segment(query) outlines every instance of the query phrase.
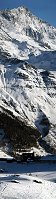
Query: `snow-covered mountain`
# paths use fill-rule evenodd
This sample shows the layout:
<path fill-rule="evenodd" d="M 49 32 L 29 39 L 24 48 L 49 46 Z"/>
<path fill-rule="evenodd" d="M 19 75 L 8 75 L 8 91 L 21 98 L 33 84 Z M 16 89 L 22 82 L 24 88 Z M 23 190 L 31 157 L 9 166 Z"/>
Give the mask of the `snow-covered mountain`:
<path fill-rule="evenodd" d="M 30 11 L 27 9 L 23 7 L 19 7 L 19 8 L 11 10 L 0 11 L 0 119 L 3 112 L 10 116 L 13 112 L 14 117 L 19 118 L 23 121 L 26 121 L 27 125 L 32 126 L 37 128 L 41 135 L 41 139 L 39 140 L 38 141 L 38 153 L 42 154 L 47 152 L 56 153 L 56 29 L 40 19 L 32 15 Z"/>

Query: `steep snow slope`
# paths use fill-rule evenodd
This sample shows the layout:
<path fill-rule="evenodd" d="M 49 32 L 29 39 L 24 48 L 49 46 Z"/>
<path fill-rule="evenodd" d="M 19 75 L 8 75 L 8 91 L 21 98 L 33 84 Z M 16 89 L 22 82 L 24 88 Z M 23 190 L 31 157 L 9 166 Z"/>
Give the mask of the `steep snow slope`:
<path fill-rule="evenodd" d="M 4 109 L 10 110 L 16 116 L 20 116 L 21 119 L 26 120 L 29 125 L 31 125 L 36 126 L 39 130 L 41 132 L 42 136 L 41 140 L 39 141 L 39 145 L 44 148 L 45 151 L 48 152 L 56 152 L 56 139 L 55 141 L 56 135 L 56 29 L 40 19 L 32 15 L 26 8 L 20 7 L 21 8 L 10 10 L 0 11 L 0 113 Z M 51 151 L 50 151 L 50 147 L 51 147 Z"/>

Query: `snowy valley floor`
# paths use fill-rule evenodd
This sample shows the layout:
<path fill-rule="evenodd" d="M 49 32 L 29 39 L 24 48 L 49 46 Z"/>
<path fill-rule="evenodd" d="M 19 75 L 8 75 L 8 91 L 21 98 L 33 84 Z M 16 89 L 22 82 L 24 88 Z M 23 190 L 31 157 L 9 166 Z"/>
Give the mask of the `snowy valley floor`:
<path fill-rule="evenodd" d="M 9 163 L 5 161 L 0 161 L 0 199 L 48 199 L 56 199 L 56 166 L 56 162 L 55 164 L 51 163 L 52 164 L 44 163 L 46 164 L 40 163 L 21 163 Z"/>

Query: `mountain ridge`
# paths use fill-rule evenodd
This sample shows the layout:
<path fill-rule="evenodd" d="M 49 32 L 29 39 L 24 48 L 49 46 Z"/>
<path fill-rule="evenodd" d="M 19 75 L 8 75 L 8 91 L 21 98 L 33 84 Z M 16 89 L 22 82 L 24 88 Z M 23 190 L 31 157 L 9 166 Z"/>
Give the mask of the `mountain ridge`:
<path fill-rule="evenodd" d="M 42 143 L 46 142 L 46 144 L 53 148 L 53 151 L 56 151 L 56 140 L 55 142 L 56 134 L 56 81 L 56 29 L 48 24 L 44 22 L 40 19 L 31 14 L 27 9 L 21 7 L 21 8 L 11 10 L 0 11 L 0 109 L 3 113 L 3 109 L 8 110 L 16 117 L 20 116 L 19 117 L 26 121 L 28 125 L 33 126 L 33 128 L 37 127 L 38 131 L 42 132 L 41 133 L 42 139 Z"/>

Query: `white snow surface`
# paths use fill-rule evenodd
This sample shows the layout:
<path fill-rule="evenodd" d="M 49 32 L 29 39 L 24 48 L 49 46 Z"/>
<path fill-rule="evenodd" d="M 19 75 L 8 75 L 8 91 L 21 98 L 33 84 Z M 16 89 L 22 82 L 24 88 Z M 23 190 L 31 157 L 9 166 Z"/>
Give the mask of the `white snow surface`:
<path fill-rule="evenodd" d="M 51 182 L 43 181 L 42 179 L 41 183 L 42 181 L 42 184 L 38 183 L 38 184 L 35 182 L 33 181 L 35 180 L 39 182 L 40 180 L 37 178 L 30 177 L 23 175 L 21 176 L 20 174 L 20 177 L 12 177 L 11 179 L 11 176 L 5 175 L 2 177 L 2 181 L 0 187 L 0 198 L 6 199 L 10 198 L 8 199 L 29 199 L 27 198 L 35 199 L 33 198 L 37 199 L 37 198 L 41 199 L 45 198 L 43 199 L 47 199 L 48 196 L 48 199 L 51 199 L 52 196 L 52 199 L 55 199 L 56 197 L 56 184 L 55 184 Z M 8 181 L 5 181 L 3 184 L 3 179 L 8 179 Z"/>
<path fill-rule="evenodd" d="M 21 199 L 38 199 L 36 198 L 43 199 L 56 199 L 56 187 L 55 180 L 54 176 L 56 175 L 56 169 L 55 165 L 45 164 L 46 165 L 32 163 L 27 165 L 27 164 L 9 163 L 4 162 L 0 162 L 0 199 L 2 198 L 3 199 Z M 42 169 L 42 172 L 38 172 L 41 171 Z"/>
<path fill-rule="evenodd" d="M 0 65 L 0 103 L 1 111 L 4 108 L 10 110 L 15 116 L 19 116 L 24 119 L 27 120 L 28 124 L 35 126 L 41 131 L 43 137 L 46 142 L 56 149 L 56 29 L 40 19 L 32 15 L 26 8 L 20 7 L 17 9 L 2 11 L 0 11 Z M 48 128 L 40 124 L 43 118 L 43 117 L 48 118 L 50 125 L 50 127 L 48 135 L 46 133 L 46 128 Z M 43 134 L 43 128 L 45 127 L 45 131 Z M 46 72 L 49 71 L 48 73 Z"/>

